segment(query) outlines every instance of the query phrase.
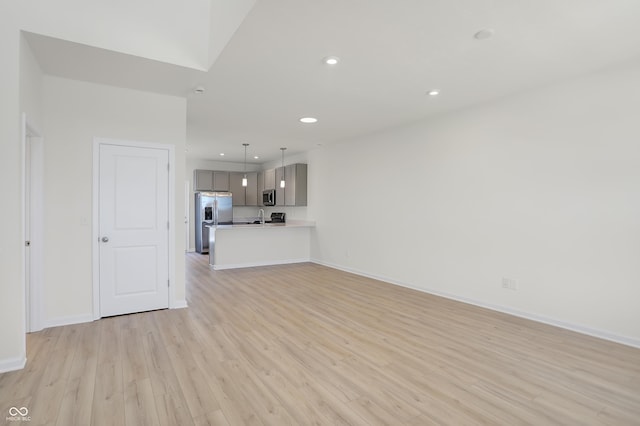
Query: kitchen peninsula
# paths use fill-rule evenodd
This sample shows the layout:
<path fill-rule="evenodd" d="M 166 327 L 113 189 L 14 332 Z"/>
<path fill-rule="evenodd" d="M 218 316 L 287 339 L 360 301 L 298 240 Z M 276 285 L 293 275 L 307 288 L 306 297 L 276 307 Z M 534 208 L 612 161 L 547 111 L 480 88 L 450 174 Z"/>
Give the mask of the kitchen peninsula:
<path fill-rule="evenodd" d="M 211 227 L 210 238 L 210 244 L 211 250 L 209 254 L 210 266 L 215 270 L 260 266 L 293 263 L 306 262 L 310 260 L 310 247 L 311 229 L 315 226 L 315 222 L 290 220 L 285 223 L 279 223 L 222 225 L 215 227 Z"/>

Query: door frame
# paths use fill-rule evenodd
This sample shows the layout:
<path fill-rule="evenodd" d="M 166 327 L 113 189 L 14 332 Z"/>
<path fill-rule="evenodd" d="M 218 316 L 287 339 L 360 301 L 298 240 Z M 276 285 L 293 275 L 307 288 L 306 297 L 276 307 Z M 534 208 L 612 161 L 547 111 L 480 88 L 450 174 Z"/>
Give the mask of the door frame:
<path fill-rule="evenodd" d="M 185 180 L 185 201 L 184 199 L 185 207 L 184 205 L 185 212 L 185 217 L 184 221 L 185 225 L 185 253 L 189 253 L 190 237 L 190 211 L 189 204 L 191 197 L 190 184 L 189 180 Z"/>
<path fill-rule="evenodd" d="M 21 146 L 22 176 L 22 209 L 24 222 L 22 228 L 22 241 L 27 242 L 26 228 L 29 221 L 29 240 L 37 243 L 29 246 L 29 273 L 28 278 L 26 272 L 27 247 L 22 250 L 22 263 L 25 267 L 25 271 L 23 275 L 23 284 L 25 296 L 25 305 L 24 328 L 25 332 L 35 332 L 44 329 L 43 309 L 44 275 L 43 270 L 44 218 L 42 214 L 44 202 L 44 139 L 41 132 L 37 128 L 29 119 L 26 113 L 22 113 L 22 142 Z M 29 184 L 29 212 L 27 212 L 27 184 Z M 27 170 L 27 160 L 30 164 Z"/>
<path fill-rule="evenodd" d="M 135 148 L 145 148 L 168 150 L 169 171 L 168 194 L 168 219 L 169 223 L 168 244 L 169 309 L 177 308 L 175 289 L 175 248 L 176 244 L 175 237 L 176 224 L 175 219 L 175 145 L 114 139 L 94 137 L 93 144 L 93 156 L 92 227 L 92 272 L 93 294 L 93 320 L 101 319 L 100 306 L 100 259 L 99 252 L 100 248 L 99 221 L 99 205 L 100 149 L 101 145 L 112 145 Z"/>

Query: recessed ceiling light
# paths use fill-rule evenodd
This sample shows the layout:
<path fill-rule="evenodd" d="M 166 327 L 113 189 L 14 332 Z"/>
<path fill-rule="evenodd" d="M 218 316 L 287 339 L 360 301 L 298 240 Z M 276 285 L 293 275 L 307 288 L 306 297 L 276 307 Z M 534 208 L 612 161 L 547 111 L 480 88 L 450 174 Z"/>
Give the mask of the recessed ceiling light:
<path fill-rule="evenodd" d="M 339 58 L 334 56 L 329 56 L 324 58 L 324 62 L 329 65 L 334 65 L 338 64 L 339 60 Z"/>
<path fill-rule="evenodd" d="M 259 159 L 259 156 L 255 156 L 252 158 L 256 159 Z"/>
<path fill-rule="evenodd" d="M 486 28 L 488 29 L 483 29 L 479 31 L 474 34 L 474 38 L 478 40 L 483 40 L 488 39 L 492 37 L 494 33 L 494 29 Z"/>
<path fill-rule="evenodd" d="M 430 96 L 436 96 L 440 94 L 440 91 L 438 89 L 434 89 L 429 91 L 426 93 Z"/>
<path fill-rule="evenodd" d="M 218 154 L 221 156 L 222 156 L 226 155 L 223 153 Z"/>
<path fill-rule="evenodd" d="M 316 123 L 318 121 L 316 118 L 312 117 L 302 117 L 304 118 L 300 118 L 299 121 L 306 124 Z"/>
<path fill-rule="evenodd" d="M 202 86 L 198 86 L 194 88 L 194 93 L 199 94 L 204 94 L 205 92 L 205 88 Z"/>

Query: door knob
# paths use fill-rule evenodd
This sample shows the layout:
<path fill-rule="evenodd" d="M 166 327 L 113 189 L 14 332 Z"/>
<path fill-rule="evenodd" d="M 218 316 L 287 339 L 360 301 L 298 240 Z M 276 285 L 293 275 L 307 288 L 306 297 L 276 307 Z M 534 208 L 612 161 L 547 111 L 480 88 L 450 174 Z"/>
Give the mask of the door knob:
<path fill-rule="evenodd" d="M 105 236 L 106 237 L 102 237 L 101 241 L 105 243 L 109 241 L 109 238 Z"/>

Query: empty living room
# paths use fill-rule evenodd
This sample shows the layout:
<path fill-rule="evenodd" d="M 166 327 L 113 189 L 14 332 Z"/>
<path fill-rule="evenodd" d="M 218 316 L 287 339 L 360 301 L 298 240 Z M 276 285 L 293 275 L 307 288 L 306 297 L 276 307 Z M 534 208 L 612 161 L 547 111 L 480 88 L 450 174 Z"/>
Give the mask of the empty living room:
<path fill-rule="evenodd" d="M 640 45 L 640 3 L 636 0 L 368 0 L 189 0 L 181 2 L 81 0 L 6 0 L 0 6 L 0 174 L 4 183 L 0 228 L 0 424 L 13 425 L 493 425 L 640 425 Z"/>

